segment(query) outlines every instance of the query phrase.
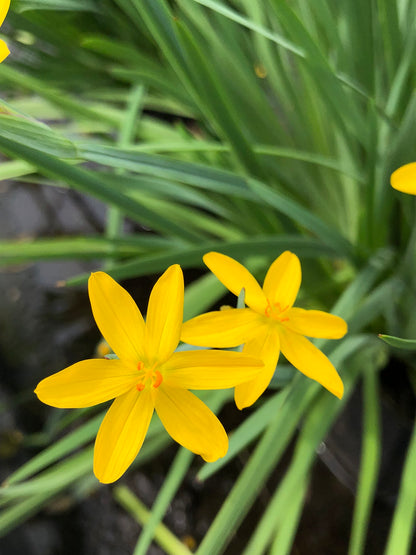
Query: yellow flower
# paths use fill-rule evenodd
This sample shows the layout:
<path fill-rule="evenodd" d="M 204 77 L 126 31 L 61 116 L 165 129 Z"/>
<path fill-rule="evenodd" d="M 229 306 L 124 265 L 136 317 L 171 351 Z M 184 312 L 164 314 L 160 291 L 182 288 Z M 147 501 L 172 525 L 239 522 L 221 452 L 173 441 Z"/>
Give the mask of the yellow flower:
<path fill-rule="evenodd" d="M 131 296 L 105 272 L 94 272 L 89 279 L 89 293 L 93 315 L 101 333 L 119 358 L 111 360 L 95 359 L 81 361 L 41 381 L 35 391 L 42 402 L 60 408 L 75 408 L 91 406 L 115 398 L 104 418 L 96 439 L 94 453 L 94 473 L 101 482 L 110 483 L 118 479 L 135 459 L 143 443 L 154 409 L 168 432 L 177 442 L 211 462 L 225 455 L 228 448 L 228 438 L 219 420 L 201 400 L 188 390 L 229 388 L 253 378 L 264 366 L 260 361 L 236 352 L 210 351 L 205 350 L 174 352 L 180 340 L 183 312 L 184 285 L 181 266 L 173 265 L 159 278 L 150 295 L 146 323 Z"/>
<path fill-rule="evenodd" d="M 1 26 L 6 16 L 10 6 L 10 0 L 0 0 L 0 26 Z M 10 53 L 10 52 L 5 42 L 1 40 L 0 41 L 0 64 Z"/>
<path fill-rule="evenodd" d="M 416 195 L 416 162 L 413 162 L 400 167 L 392 173 L 391 178 L 391 186 L 395 189 L 402 192 L 410 194 Z"/>
<path fill-rule="evenodd" d="M 204 262 L 223 284 L 236 295 L 245 289 L 245 302 L 249 308 L 234 309 L 212 312 L 194 318 L 183 325 L 181 339 L 194 345 L 222 347 L 230 347 L 244 343 L 243 353 L 261 357 L 265 365 L 262 371 L 253 379 L 235 387 L 235 401 L 239 409 L 252 405 L 266 389 L 272 379 L 281 350 L 290 363 L 307 376 L 317 381 L 340 399 L 343 394 L 343 383 L 337 372 L 327 357 L 304 336 L 336 339 L 344 336 L 347 331 L 347 326 L 344 320 L 338 316 L 315 310 L 307 310 L 293 307 L 301 282 L 301 268 L 299 258 L 287 250 L 277 258 L 269 268 L 262 288 L 246 268 L 232 258 L 216 252 L 210 252 L 204 256 Z"/>

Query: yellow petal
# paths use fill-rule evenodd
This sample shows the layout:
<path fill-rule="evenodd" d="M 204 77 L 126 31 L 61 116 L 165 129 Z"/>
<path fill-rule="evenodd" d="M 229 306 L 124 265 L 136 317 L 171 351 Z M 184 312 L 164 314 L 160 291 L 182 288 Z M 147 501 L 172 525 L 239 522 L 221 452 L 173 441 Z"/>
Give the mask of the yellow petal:
<path fill-rule="evenodd" d="M 187 343 L 200 346 L 225 348 L 238 346 L 243 343 L 249 338 L 258 333 L 259 327 L 262 326 L 264 318 L 256 312 L 249 308 L 243 309 L 235 309 L 231 308 L 226 310 L 210 312 L 196 317 L 184 323 L 182 327 L 181 340 Z"/>
<path fill-rule="evenodd" d="M 173 353 L 171 357 L 163 366 L 163 383 L 171 387 L 199 390 L 224 389 L 234 387 L 238 384 L 251 379 L 262 370 L 263 364 L 258 358 L 246 356 L 239 352 L 203 350 L 201 351 L 185 351 Z"/>
<path fill-rule="evenodd" d="M 286 315 L 288 320 L 284 322 L 284 325 L 296 333 L 310 337 L 318 338 L 337 339 L 343 337 L 347 332 L 347 324 L 343 319 L 335 315 L 321 311 L 315 310 L 306 310 L 296 307 L 289 310 Z"/>
<path fill-rule="evenodd" d="M 146 348 L 148 360 L 152 362 L 157 360 L 160 363 L 168 359 L 174 351 L 179 343 L 183 318 L 184 283 L 182 271 L 179 265 L 176 264 L 169 267 L 159 279 L 153 288 L 150 296 L 147 314 L 146 325 Z"/>
<path fill-rule="evenodd" d="M 150 390 L 146 389 L 139 393 L 135 387 L 115 400 L 105 416 L 97 435 L 94 451 L 94 473 L 101 483 L 110 483 L 116 481 L 124 473 L 134 460 L 142 445 L 150 423 L 154 408 Z"/>
<path fill-rule="evenodd" d="M 89 295 L 94 318 L 104 338 L 120 359 L 136 364 L 144 357 L 144 321 L 140 311 L 129 293 L 107 274 L 103 272 L 96 272 L 91 274 L 88 284 Z"/>
<path fill-rule="evenodd" d="M 1 0 L 0 3 L 0 26 L 1 26 L 8 12 L 10 5 L 10 0 Z"/>
<path fill-rule="evenodd" d="M 416 161 L 405 165 L 397 169 L 391 176 L 391 186 L 395 189 L 402 192 L 410 194 L 416 194 Z"/>
<path fill-rule="evenodd" d="M 243 288 L 245 291 L 245 303 L 254 310 L 263 314 L 267 304 L 263 291 L 257 281 L 247 269 L 241 264 L 232 258 L 228 256 L 215 252 L 211 252 L 204 255 L 203 260 L 208 267 L 225 286 L 233 293 L 238 296 Z"/>
<path fill-rule="evenodd" d="M 265 278 L 263 288 L 265 294 L 271 303 L 275 303 L 280 305 L 281 310 L 292 307 L 299 290 L 301 282 L 301 267 L 299 259 L 296 255 L 286 250 L 273 262 L 268 271 Z"/>
<path fill-rule="evenodd" d="M 0 41 L 0 64 L 10 53 L 10 52 L 5 42 L 1 40 Z"/>
<path fill-rule="evenodd" d="M 314 345 L 306 338 L 287 329 L 282 327 L 280 334 L 281 350 L 284 355 L 292 365 L 307 376 L 315 380 L 339 398 L 342 398 L 344 389 L 343 383 L 335 368 L 326 356 Z"/>
<path fill-rule="evenodd" d="M 237 406 L 240 410 L 251 405 L 258 399 L 268 386 L 274 374 L 278 360 L 280 351 L 279 342 L 279 337 L 276 329 L 271 326 L 266 333 L 260 334 L 246 343 L 243 349 L 243 354 L 254 356 L 261 358 L 264 363 L 264 369 L 253 379 L 240 385 L 235 388 L 235 401 Z"/>
<path fill-rule="evenodd" d="M 137 381 L 138 371 L 133 367 L 129 367 L 119 360 L 91 359 L 78 362 L 71 366 L 42 380 L 38 385 L 35 392 L 40 400 L 49 405 L 60 408 L 78 408 L 92 406 L 112 399 L 122 394 L 135 385 Z"/>
<path fill-rule="evenodd" d="M 184 389 L 168 387 L 163 384 L 157 390 L 155 397 L 155 406 L 157 413 L 166 429 L 173 439 L 186 448 L 202 457 L 206 462 L 212 462 L 224 456 L 228 449 L 228 438 L 222 424 L 210 409 L 198 398 L 190 392 Z"/>

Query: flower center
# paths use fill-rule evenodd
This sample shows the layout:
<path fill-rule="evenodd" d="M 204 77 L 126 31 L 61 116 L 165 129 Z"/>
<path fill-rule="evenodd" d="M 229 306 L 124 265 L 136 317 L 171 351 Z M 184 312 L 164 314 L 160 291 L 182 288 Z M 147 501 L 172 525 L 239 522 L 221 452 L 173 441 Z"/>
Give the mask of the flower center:
<path fill-rule="evenodd" d="M 282 322 L 290 320 L 285 314 L 289 307 L 289 306 L 282 307 L 279 302 L 271 303 L 269 299 L 267 299 L 267 305 L 264 312 L 265 312 L 266 317 Z"/>
<path fill-rule="evenodd" d="M 136 385 L 136 389 L 139 391 L 143 391 L 146 386 L 157 388 L 160 386 L 163 381 L 163 377 L 160 371 L 156 370 L 154 365 L 150 368 L 146 368 L 143 362 L 141 361 L 137 364 L 137 369 L 140 375 L 140 381 Z"/>

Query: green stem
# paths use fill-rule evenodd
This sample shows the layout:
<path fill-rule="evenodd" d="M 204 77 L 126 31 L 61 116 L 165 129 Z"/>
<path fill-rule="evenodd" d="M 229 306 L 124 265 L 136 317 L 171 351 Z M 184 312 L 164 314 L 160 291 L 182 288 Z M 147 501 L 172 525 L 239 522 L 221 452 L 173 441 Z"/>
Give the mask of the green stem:
<path fill-rule="evenodd" d="M 361 555 L 364 550 L 366 534 L 368 527 L 379 472 L 381 444 L 380 415 L 379 405 L 378 384 L 377 377 L 374 371 L 370 371 L 364 374 L 363 381 L 364 410 L 363 419 L 362 448 L 361 463 L 357 492 L 353 517 L 352 530 L 350 538 L 349 555 Z"/>
<path fill-rule="evenodd" d="M 407 454 L 400 487 L 398 499 L 391 526 L 385 555 L 405 555 L 409 553 L 415 524 L 416 508 L 416 482 L 415 478 L 416 458 L 416 421 L 415 423 Z"/>
<path fill-rule="evenodd" d="M 138 523 L 142 526 L 146 524 L 151 518 L 151 514 L 144 505 L 126 486 L 122 485 L 123 486 L 117 486 L 113 491 L 113 496 L 127 512 L 129 512 Z M 188 548 L 174 536 L 166 526 L 160 523 L 156 526 L 154 538 L 167 555 L 192 555 Z"/>
<path fill-rule="evenodd" d="M 135 135 L 137 120 L 139 119 L 144 95 L 144 87 L 141 85 L 134 85 L 129 96 L 125 113 L 120 129 L 117 146 L 124 148 L 130 145 L 133 141 Z M 124 218 L 122 211 L 117 207 L 111 205 L 108 207 L 106 231 L 106 237 L 113 239 L 119 237 L 122 233 L 123 220 Z M 113 265 L 114 260 L 109 260 L 106 265 L 108 269 Z M 124 173 L 124 170 L 118 169 L 115 175 Z"/>

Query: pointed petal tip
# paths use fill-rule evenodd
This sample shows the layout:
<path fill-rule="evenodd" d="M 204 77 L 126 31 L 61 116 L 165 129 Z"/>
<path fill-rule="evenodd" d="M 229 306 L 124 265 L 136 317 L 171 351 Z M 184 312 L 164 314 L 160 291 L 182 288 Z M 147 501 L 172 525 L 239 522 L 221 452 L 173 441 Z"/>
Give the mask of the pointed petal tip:
<path fill-rule="evenodd" d="M 227 454 L 228 450 L 228 440 L 225 449 L 223 448 L 219 450 L 214 453 L 208 453 L 200 454 L 204 461 L 209 463 L 216 462 L 217 460 L 222 458 Z"/>
<path fill-rule="evenodd" d="M 342 380 L 341 382 L 338 386 L 338 387 L 333 390 L 333 394 L 339 399 L 341 400 L 343 398 L 344 392 L 344 386 Z"/>

